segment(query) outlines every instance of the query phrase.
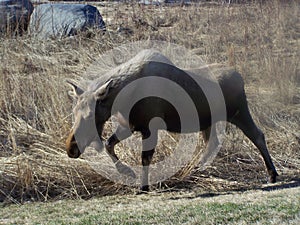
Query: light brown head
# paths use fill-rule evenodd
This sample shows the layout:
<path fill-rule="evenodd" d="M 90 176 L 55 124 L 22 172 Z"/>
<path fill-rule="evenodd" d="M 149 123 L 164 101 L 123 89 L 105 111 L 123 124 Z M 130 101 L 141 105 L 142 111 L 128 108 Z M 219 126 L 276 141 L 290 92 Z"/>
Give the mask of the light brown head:
<path fill-rule="evenodd" d="M 76 105 L 73 111 L 74 117 L 74 124 L 72 129 L 70 132 L 66 141 L 66 150 L 69 157 L 74 158 L 78 158 L 84 151 L 88 147 L 94 147 L 98 151 L 102 150 L 103 146 L 102 142 L 100 138 L 104 124 L 109 117 L 109 109 L 101 102 L 107 97 L 111 82 L 109 81 L 104 84 L 100 87 L 93 91 L 89 90 L 88 91 L 81 88 L 73 82 L 69 81 L 68 82 L 72 87 L 73 90 L 72 95 L 77 100 Z"/>

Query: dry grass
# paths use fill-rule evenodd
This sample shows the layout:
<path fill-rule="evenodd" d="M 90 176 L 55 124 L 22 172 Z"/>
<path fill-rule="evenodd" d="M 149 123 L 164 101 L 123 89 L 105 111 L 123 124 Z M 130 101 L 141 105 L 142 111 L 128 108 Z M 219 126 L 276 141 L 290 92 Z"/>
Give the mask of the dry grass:
<path fill-rule="evenodd" d="M 66 78 L 79 79 L 90 64 L 103 52 L 126 42 L 151 39 L 173 42 L 191 49 L 210 63 L 218 62 L 236 67 L 244 76 L 250 107 L 255 120 L 265 133 L 270 151 L 283 182 L 300 178 L 300 111 L 299 44 L 300 36 L 299 5 L 295 0 L 285 4 L 275 0 L 265 4 L 235 5 L 228 7 L 217 5 L 202 5 L 182 7 L 140 7 L 136 4 L 118 5 L 107 3 L 105 7 L 98 6 L 107 21 L 108 31 L 104 36 L 96 33 L 83 34 L 69 39 L 40 42 L 26 36 L 13 39 L 3 38 L 0 43 L 0 57 L 1 61 L 0 72 L 0 201 L 44 200 L 62 198 L 78 198 L 130 192 L 131 188 L 116 184 L 100 176 L 83 159 L 73 160 L 67 158 L 64 148 L 64 140 L 71 127 L 71 118 L 72 104 L 67 95 L 68 88 L 64 82 Z M 172 189 L 197 187 L 206 190 L 227 190 L 256 187 L 265 182 L 265 169 L 258 151 L 241 132 L 229 125 L 227 137 L 222 149 L 211 166 L 204 171 L 199 171 L 195 165 L 189 165 L 176 175 L 159 186 Z M 140 162 L 137 152 L 122 148 L 121 143 L 117 149 L 121 159 L 129 163 Z M 157 150 L 156 161 L 168 154 L 163 150 L 173 144 L 170 137 L 167 143 Z M 132 33 L 120 33 L 116 31 L 120 26 L 132 29 Z M 199 149 L 205 147 L 200 143 Z"/>

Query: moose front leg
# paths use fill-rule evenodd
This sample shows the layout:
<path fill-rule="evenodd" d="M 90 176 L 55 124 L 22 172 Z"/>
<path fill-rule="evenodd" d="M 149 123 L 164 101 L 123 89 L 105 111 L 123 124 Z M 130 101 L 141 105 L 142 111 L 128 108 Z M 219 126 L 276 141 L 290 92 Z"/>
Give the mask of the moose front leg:
<path fill-rule="evenodd" d="M 106 150 L 108 153 L 110 157 L 116 166 L 116 168 L 120 174 L 121 173 L 127 175 L 131 177 L 136 178 L 136 176 L 133 170 L 129 167 L 121 162 L 118 157 L 115 153 L 114 146 L 120 142 L 121 141 L 131 136 L 132 134 L 132 132 L 127 128 L 120 125 L 119 125 L 116 130 L 116 131 L 107 141 L 105 145 Z"/>
<path fill-rule="evenodd" d="M 142 169 L 142 180 L 141 191 L 144 192 L 148 192 L 149 190 L 149 167 L 152 160 L 153 155 L 155 151 L 153 148 L 152 150 L 144 151 L 142 153 L 142 164 L 143 168 Z"/>
<path fill-rule="evenodd" d="M 120 142 L 120 141 L 117 137 L 116 133 L 112 133 L 114 134 L 106 141 L 105 146 L 106 150 L 114 163 L 118 162 L 119 160 L 118 156 L 115 154 L 114 147 L 116 144 Z"/>
<path fill-rule="evenodd" d="M 153 130 L 153 131 L 142 132 L 142 158 L 142 171 L 141 190 L 143 192 L 148 192 L 149 190 L 149 169 L 155 149 L 157 143 L 158 135 L 157 130 Z"/>

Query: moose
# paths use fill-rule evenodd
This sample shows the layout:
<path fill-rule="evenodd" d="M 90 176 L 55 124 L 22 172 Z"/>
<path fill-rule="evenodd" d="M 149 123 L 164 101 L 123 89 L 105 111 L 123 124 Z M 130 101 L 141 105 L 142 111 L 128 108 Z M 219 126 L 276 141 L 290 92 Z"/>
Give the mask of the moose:
<path fill-rule="evenodd" d="M 249 111 L 242 77 L 235 69 L 225 68 L 215 70 L 216 79 L 212 79 L 208 74 L 208 67 L 191 70 L 183 70 L 177 67 L 164 55 L 154 50 L 148 49 L 140 52 L 130 60 L 120 65 L 91 82 L 84 88 L 73 81 L 68 81 L 72 88 L 72 92 L 77 101 L 73 111 L 74 115 L 74 124 L 66 141 L 66 148 L 68 156 L 72 158 L 78 158 L 87 147 L 93 147 L 99 150 L 104 147 L 115 164 L 118 171 L 134 177 L 133 171 L 120 161 L 114 150 L 114 146 L 123 140 L 131 136 L 133 132 L 140 132 L 142 137 L 142 149 L 141 158 L 142 166 L 141 191 L 149 192 L 149 168 L 155 149 L 159 129 L 177 133 L 187 133 L 201 131 L 210 153 L 217 144 L 216 138 L 215 123 L 219 121 L 226 121 L 231 123 L 242 130 L 245 135 L 251 140 L 261 153 L 268 173 L 270 182 L 275 183 L 278 175 L 268 151 L 263 133 L 255 124 Z M 171 83 L 188 94 L 191 100 L 196 114 L 196 120 L 190 115 L 192 122 L 188 119 L 183 120 L 189 125 L 184 126 L 180 113 L 174 105 L 162 97 L 176 95 L 176 90 L 167 83 Z M 113 115 L 117 116 L 119 125 L 103 146 L 101 137 L 105 123 Z M 159 122 L 151 128 L 150 124 L 154 118 L 159 118 L 164 122 L 162 127 Z M 189 118 L 189 113 L 194 113 L 182 102 L 183 111 Z M 119 104 L 114 104 L 121 95 L 121 100 Z M 148 90 L 154 90 L 155 96 Z M 131 102 L 138 97 L 138 101 Z M 224 110 L 221 109 L 223 101 Z"/>

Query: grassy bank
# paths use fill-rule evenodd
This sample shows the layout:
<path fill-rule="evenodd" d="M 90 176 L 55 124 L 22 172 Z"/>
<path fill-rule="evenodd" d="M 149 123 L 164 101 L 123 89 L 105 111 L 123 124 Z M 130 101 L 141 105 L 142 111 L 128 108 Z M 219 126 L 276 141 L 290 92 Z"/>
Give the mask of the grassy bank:
<path fill-rule="evenodd" d="M 269 191 L 253 191 L 230 193 L 212 193 L 206 194 L 194 192 L 152 193 L 146 195 L 136 195 L 116 196 L 88 199 L 90 200 L 66 200 L 44 203 L 26 203 L 23 205 L 13 205 L 4 207 L 0 204 L 0 224 L 295 224 L 299 224 L 300 220 L 300 188 L 299 187 Z"/>

